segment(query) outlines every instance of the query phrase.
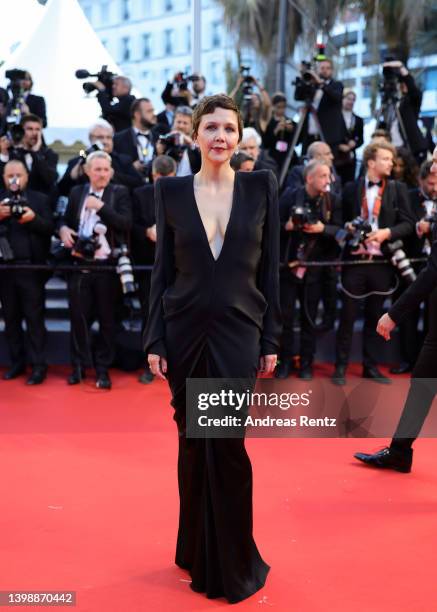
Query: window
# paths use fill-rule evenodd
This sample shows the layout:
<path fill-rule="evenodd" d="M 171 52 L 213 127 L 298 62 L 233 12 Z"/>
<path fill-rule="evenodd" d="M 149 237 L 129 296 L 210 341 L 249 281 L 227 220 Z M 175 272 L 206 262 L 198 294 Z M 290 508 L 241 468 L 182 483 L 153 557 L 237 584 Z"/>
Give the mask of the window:
<path fill-rule="evenodd" d="M 149 33 L 144 33 L 142 39 L 143 37 L 143 58 L 146 59 L 151 57 L 151 34 Z"/>
<path fill-rule="evenodd" d="M 191 27 L 189 24 L 187 27 L 186 25 L 185 36 L 186 42 L 185 49 L 186 47 L 186 52 L 189 53 L 191 52 Z"/>
<path fill-rule="evenodd" d="M 166 29 L 168 30 L 164 30 L 164 55 L 172 55 L 173 53 L 173 47 L 174 31 L 171 29 Z"/>
<path fill-rule="evenodd" d="M 210 70 L 211 80 L 212 84 L 216 85 L 220 83 L 221 82 L 221 78 L 223 75 L 221 69 L 220 71 L 221 62 L 219 61 L 213 61 L 210 65 Z"/>
<path fill-rule="evenodd" d="M 100 5 L 100 20 L 102 25 L 107 24 L 109 21 L 110 9 L 110 4 L 109 0 L 102 0 L 101 4 Z"/>
<path fill-rule="evenodd" d="M 434 67 L 426 69 L 425 74 L 424 82 L 426 91 L 427 90 L 436 90 L 437 88 L 437 68 Z"/>
<path fill-rule="evenodd" d="M 174 7 L 173 4 L 173 0 L 165 0 L 164 4 L 164 8 L 165 12 L 170 12 L 172 11 Z"/>
<path fill-rule="evenodd" d="M 130 38 L 128 37 L 123 37 L 121 40 L 121 61 L 125 62 L 130 60 L 131 56 L 130 42 Z"/>
<path fill-rule="evenodd" d="M 131 13 L 131 4 L 130 0 L 121 0 L 121 18 L 126 21 L 130 19 Z"/>
<path fill-rule="evenodd" d="M 220 22 L 216 21 L 218 22 L 212 22 L 211 26 L 212 32 L 212 38 L 211 36 L 212 43 L 211 43 L 213 48 L 217 48 L 221 46 L 221 29 L 220 31 L 221 26 Z"/>
<path fill-rule="evenodd" d="M 144 17 L 147 17 L 151 15 L 152 11 L 151 0 L 143 0 L 143 6 L 142 8 Z"/>

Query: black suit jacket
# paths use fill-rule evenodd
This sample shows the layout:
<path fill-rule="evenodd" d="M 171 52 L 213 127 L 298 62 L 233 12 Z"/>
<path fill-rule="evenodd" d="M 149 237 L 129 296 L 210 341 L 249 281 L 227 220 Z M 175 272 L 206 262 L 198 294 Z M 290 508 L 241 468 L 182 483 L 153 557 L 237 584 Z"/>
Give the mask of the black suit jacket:
<path fill-rule="evenodd" d="M 145 236 L 145 230 L 156 223 L 155 214 L 155 202 L 154 185 L 146 185 L 135 190 L 133 195 L 132 210 L 131 250 L 133 259 L 136 264 L 140 264 L 149 265 L 153 264 L 155 251 L 155 243 Z"/>
<path fill-rule="evenodd" d="M 399 103 L 399 111 L 405 130 L 409 145 L 413 154 L 427 150 L 427 140 L 423 135 L 417 124 L 419 116 L 422 100 L 422 92 L 417 86 L 412 76 L 409 74 L 400 79 L 408 86 L 408 93 L 403 96 Z"/>
<path fill-rule="evenodd" d="M 114 135 L 114 149 L 120 154 L 127 155 L 134 161 L 139 160 L 136 133 L 132 127 L 129 128 Z M 160 134 L 164 133 L 162 126 L 154 126 L 150 131 L 150 141 L 155 153 L 155 146 Z"/>
<path fill-rule="evenodd" d="M 164 110 L 157 114 L 157 125 L 159 125 L 161 129 L 163 134 L 168 133 L 171 129 L 171 124 L 169 123 L 167 115 L 165 110 Z"/>
<path fill-rule="evenodd" d="M 42 264 L 46 262 L 50 250 L 51 236 L 54 230 L 54 224 L 53 215 L 48 197 L 44 194 L 27 189 L 24 193 L 24 195 L 28 201 L 28 205 L 36 214 L 35 218 L 31 221 L 20 226 L 28 232 L 32 262 Z M 0 225 L 8 227 L 10 223 L 15 223 L 19 222 L 11 218 L 0 221 Z M 0 193 L 0 201 L 8 197 L 8 192 L 4 190 Z M 15 245 L 11 244 L 13 251 Z"/>
<path fill-rule="evenodd" d="M 17 159 L 23 162 L 26 167 L 26 154 L 30 153 L 32 157 L 32 167 L 29 173 L 29 188 L 34 191 L 39 191 L 47 195 L 51 196 L 55 188 L 58 175 L 57 171 L 58 155 L 51 149 L 47 147 L 43 147 L 37 152 L 30 152 L 16 147 L 10 154 L 10 159 Z M 5 163 L 0 161 L 0 166 L 1 186 L 4 187 L 3 178 L 2 179 Z"/>
<path fill-rule="evenodd" d="M 347 144 L 352 139 L 355 143 L 355 149 L 345 154 L 340 151 L 337 151 L 335 165 L 340 165 L 350 163 L 355 163 L 356 153 L 356 149 L 360 147 L 364 143 L 363 134 L 364 124 L 363 119 L 354 113 L 353 114 L 352 124 L 350 129 L 347 128 L 342 114 L 343 131 L 344 133 L 343 143 Z"/>
<path fill-rule="evenodd" d="M 323 86 L 323 94 L 317 111 L 317 115 L 323 135 L 324 140 L 333 148 L 344 140 L 344 123 L 342 115 L 343 84 L 339 81 L 332 80 Z M 295 91 L 295 100 L 305 100 L 305 96 L 301 85 L 297 83 Z M 305 141 L 308 135 L 308 116 L 303 125 L 300 141 Z"/>
<path fill-rule="evenodd" d="M 419 237 L 416 230 L 404 239 L 404 249 L 410 258 L 424 257 L 423 249 L 425 241 L 427 238 L 432 242 L 432 236 L 424 236 Z M 411 213 L 415 224 L 421 220 L 428 214 L 424 203 L 424 198 L 419 188 L 416 188 L 409 191 Z M 415 264 L 414 267 L 418 268 L 424 264 Z"/>
<path fill-rule="evenodd" d="M 98 212 L 102 222 L 108 227 L 106 237 L 110 246 L 115 244 L 129 232 L 131 228 L 132 218 L 131 202 L 128 190 L 125 186 L 109 184 L 104 190 L 102 198 L 104 204 Z M 81 213 L 84 201 L 89 191 L 89 183 L 72 188 L 70 193 L 67 206 L 64 214 L 57 224 L 59 228 L 65 225 L 78 232 Z"/>
<path fill-rule="evenodd" d="M 411 211 L 407 188 L 403 183 L 396 181 L 388 180 L 384 190 L 378 222 L 379 229 L 390 228 L 391 232 L 390 242 L 407 237 L 415 230 L 415 223 L 413 215 Z M 343 223 L 351 221 L 361 214 L 361 209 L 363 194 L 365 187 L 365 178 L 353 182 L 347 183 L 343 190 L 342 209 L 343 207 Z M 353 257 L 346 248 L 346 256 Z"/>
<path fill-rule="evenodd" d="M 116 103 L 112 104 L 110 97 L 106 91 L 97 93 L 97 98 L 102 110 L 102 116 L 113 125 L 115 132 L 118 132 L 127 129 L 131 126 L 131 114 L 130 112 L 132 104 L 136 97 L 130 94 L 120 97 Z"/>
<path fill-rule="evenodd" d="M 304 186 L 305 182 L 304 180 L 303 173 L 305 166 L 303 165 L 294 166 L 294 167 L 288 172 L 284 187 L 284 193 L 286 189 L 293 190 Z M 334 178 L 330 185 L 332 193 L 341 196 L 342 188 L 342 182 L 340 177 L 337 173 L 334 166 L 331 171 Z"/>
<path fill-rule="evenodd" d="M 29 108 L 30 113 L 36 115 L 42 119 L 44 128 L 47 127 L 46 102 L 42 96 L 38 96 L 33 94 L 29 94 L 26 99 L 26 103 Z"/>

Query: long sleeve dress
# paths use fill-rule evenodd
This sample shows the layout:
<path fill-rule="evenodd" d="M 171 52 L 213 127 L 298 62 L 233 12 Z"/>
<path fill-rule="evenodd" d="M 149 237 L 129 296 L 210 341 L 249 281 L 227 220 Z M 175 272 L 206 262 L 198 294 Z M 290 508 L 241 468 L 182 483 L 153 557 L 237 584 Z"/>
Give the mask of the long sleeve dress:
<path fill-rule="evenodd" d="M 255 379 L 260 355 L 277 354 L 281 329 L 279 299 L 279 221 L 276 180 L 271 171 L 236 173 L 230 216 L 220 254 L 216 260 L 211 250 L 194 195 L 193 176 L 158 179 L 156 186 L 157 242 L 151 284 L 149 316 L 144 338 L 145 351 L 165 357 L 168 363 L 168 378 L 179 436 L 178 475 L 180 508 L 176 563 L 190 572 L 192 579 L 191 588 L 212 598 L 225 596 L 231 604 L 245 599 L 264 585 L 269 566 L 262 560 L 252 536 L 252 475 L 251 464 L 244 445 L 244 439 L 191 438 L 186 436 L 186 378 L 242 378 Z"/>

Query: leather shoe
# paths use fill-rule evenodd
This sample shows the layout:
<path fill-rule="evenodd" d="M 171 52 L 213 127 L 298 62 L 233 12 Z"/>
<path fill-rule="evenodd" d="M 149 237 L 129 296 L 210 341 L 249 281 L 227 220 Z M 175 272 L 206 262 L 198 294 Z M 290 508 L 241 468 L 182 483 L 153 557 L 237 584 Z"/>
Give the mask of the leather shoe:
<path fill-rule="evenodd" d="M 100 389 L 107 389 L 107 390 L 111 389 L 112 385 L 112 383 L 108 373 L 106 372 L 99 372 L 97 375 L 96 383 L 96 387 Z"/>
<path fill-rule="evenodd" d="M 311 364 L 307 364 L 305 365 L 301 365 L 298 374 L 299 379 L 306 380 L 312 380 L 313 378 L 313 372 Z"/>
<path fill-rule="evenodd" d="M 389 372 L 392 374 L 398 375 L 408 373 L 412 371 L 413 369 L 413 365 L 407 362 L 402 362 L 397 366 L 393 366 L 395 367 L 390 368 Z"/>
<path fill-rule="evenodd" d="M 289 377 L 293 369 L 293 365 L 291 359 L 281 359 L 275 369 L 274 377 L 278 379 L 285 379 Z"/>
<path fill-rule="evenodd" d="M 32 371 L 26 382 L 27 385 L 36 385 L 40 384 L 45 380 L 47 373 L 47 367 L 43 366 L 37 366 L 32 368 Z"/>
<path fill-rule="evenodd" d="M 80 383 L 86 376 L 86 374 L 85 369 L 78 367 L 74 367 L 72 371 L 67 380 L 68 385 L 75 385 Z"/>
<path fill-rule="evenodd" d="M 15 364 L 8 370 L 2 376 L 3 380 L 10 380 L 14 379 L 25 372 L 26 369 L 24 364 Z"/>
<path fill-rule="evenodd" d="M 331 379 L 332 383 L 338 386 L 342 386 L 346 385 L 346 376 L 345 378 L 346 370 L 346 366 L 342 365 L 337 365 L 335 368 L 334 372 L 331 377 Z"/>
<path fill-rule="evenodd" d="M 383 375 L 380 371 L 376 366 L 363 366 L 363 372 L 362 377 L 371 379 L 381 384 L 391 384 L 391 379 Z"/>
<path fill-rule="evenodd" d="M 353 457 L 371 466 L 377 468 L 389 468 L 400 472 L 407 473 L 411 472 L 413 449 L 408 449 L 401 451 L 387 447 L 373 454 L 361 453 L 355 453 Z"/>
<path fill-rule="evenodd" d="M 154 381 L 154 376 L 150 370 L 151 369 L 147 366 L 146 366 L 143 373 L 139 376 L 138 381 L 143 384 L 148 384 Z"/>

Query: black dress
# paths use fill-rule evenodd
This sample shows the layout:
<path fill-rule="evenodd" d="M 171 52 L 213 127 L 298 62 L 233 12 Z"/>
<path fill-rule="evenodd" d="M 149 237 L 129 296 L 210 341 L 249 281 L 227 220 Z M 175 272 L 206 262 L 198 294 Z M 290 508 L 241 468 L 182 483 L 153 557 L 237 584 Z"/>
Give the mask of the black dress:
<path fill-rule="evenodd" d="M 269 566 L 262 560 L 252 536 L 252 474 L 250 461 L 242 439 L 186 438 L 186 378 L 255 378 L 260 355 L 277 353 L 281 327 L 278 289 L 279 269 L 279 222 L 276 179 L 269 170 L 250 173 L 236 173 L 230 217 L 219 257 L 214 259 L 194 196 L 193 175 L 175 178 L 160 178 L 156 185 L 157 242 L 151 289 L 149 318 L 145 333 L 145 351 L 167 357 L 169 382 L 179 437 L 178 473 L 180 509 L 176 564 L 190 571 L 192 579 L 191 588 L 212 598 L 224 596 L 233 604 L 251 595 L 264 585 Z"/>

